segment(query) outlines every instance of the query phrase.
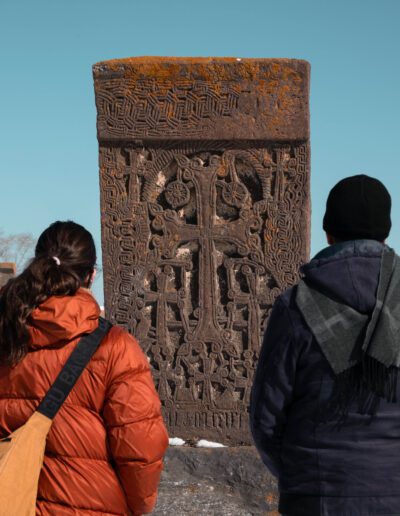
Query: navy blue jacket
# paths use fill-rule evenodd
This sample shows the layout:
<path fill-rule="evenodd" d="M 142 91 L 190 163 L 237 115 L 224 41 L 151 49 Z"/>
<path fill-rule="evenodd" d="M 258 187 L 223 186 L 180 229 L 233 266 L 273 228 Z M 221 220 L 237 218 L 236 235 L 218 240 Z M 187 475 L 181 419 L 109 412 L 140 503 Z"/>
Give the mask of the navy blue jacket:
<path fill-rule="evenodd" d="M 400 515 L 400 404 L 381 400 L 376 418 L 357 413 L 357 406 L 352 404 L 346 424 L 339 429 L 334 429 L 335 422 L 317 424 L 317 411 L 331 396 L 335 375 L 295 303 L 296 285 L 278 297 L 273 307 L 265 334 L 251 395 L 250 420 L 254 441 L 263 461 L 274 476 L 278 477 L 280 497 L 279 512 L 289 516 L 355 516 Z M 329 246 L 301 269 L 310 284 L 315 288 L 363 313 L 371 313 L 375 305 L 383 244 L 370 240 L 358 240 Z M 400 401 L 400 381 L 397 386 L 398 397 Z"/>

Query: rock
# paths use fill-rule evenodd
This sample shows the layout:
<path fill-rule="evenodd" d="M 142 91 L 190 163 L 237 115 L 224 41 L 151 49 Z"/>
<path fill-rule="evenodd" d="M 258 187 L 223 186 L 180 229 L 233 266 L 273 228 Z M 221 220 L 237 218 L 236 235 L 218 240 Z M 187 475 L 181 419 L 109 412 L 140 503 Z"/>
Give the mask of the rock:
<path fill-rule="evenodd" d="M 157 516 L 172 515 L 176 516 L 188 514 L 198 515 L 227 516 L 251 516 L 255 515 L 274 516 L 280 516 L 277 510 L 279 497 L 276 480 L 269 472 L 260 459 L 255 449 L 249 446 L 217 448 L 196 448 L 187 446 L 169 447 L 165 460 L 165 464 L 159 491 L 158 503 L 152 515 Z"/>

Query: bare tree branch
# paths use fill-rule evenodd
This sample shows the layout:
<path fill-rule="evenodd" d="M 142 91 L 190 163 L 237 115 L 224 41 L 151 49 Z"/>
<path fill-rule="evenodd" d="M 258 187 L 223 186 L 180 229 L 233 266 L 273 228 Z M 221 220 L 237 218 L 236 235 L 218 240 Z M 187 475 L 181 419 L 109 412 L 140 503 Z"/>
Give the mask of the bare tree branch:
<path fill-rule="evenodd" d="M 16 262 L 17 272 L 22 270 L 26 264 L 27 260 L 33 256 L 35 240 L 31 234 L 27 233 L 22 233 L 11 235 L 6 235 L 2 229 L 0 229 L 0 261 Z"/>

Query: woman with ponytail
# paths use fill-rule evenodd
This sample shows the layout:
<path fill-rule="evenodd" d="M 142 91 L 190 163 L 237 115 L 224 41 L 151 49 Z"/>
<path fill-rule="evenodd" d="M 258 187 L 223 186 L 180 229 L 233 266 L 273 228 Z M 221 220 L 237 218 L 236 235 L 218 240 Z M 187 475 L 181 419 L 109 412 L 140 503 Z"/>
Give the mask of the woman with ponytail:
<path fill-rule="evenodd" d="M 37 505 L 37 514 L 42 516 L 97 515 L 139 515 L 150 512 L 155 504 L 163 457 L 168 443 L 167 433 L 160 413 L 160 404 L 151 376 L 148 362 L 136 340 L 125 331 L 113 326 L 97 350 L 55 418 L 48 436 L 44 462 L 39 481 Z M 85 228 L 71 221 L 54 223 L 42 233 L 37 243 L 34 258 L 21 274 L 7 283 L 0 292 L 0 439 L 23 425 L 35 410 L 62 368 L 83 334 L 93 332 L 98 326 L 100 309 L 89 290 L 95 275 L 96 251 L 92 236 Z"/>

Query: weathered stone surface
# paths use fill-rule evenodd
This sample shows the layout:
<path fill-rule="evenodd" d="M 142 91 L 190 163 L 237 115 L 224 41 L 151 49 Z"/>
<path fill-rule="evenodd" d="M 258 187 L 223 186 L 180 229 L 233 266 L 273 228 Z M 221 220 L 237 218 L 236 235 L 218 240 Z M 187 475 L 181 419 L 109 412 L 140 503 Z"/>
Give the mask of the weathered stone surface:
<path fill-rule="evenodd" d="M 106 141 L 115 141 L 139 139 L 195 139 L 230 140 L 245 139 L 278 141 L 299 140 L 309 140 L 309 65 L 306 61 L 285 59 L 267 59 L 142 57 L 115 60 L 99 63 L 93 66 L 98 114 L 98 139 Z"/>
<path fill-rule="evenodd" d="M 204 438 L 229 444 L 251 444 L 247 412 L 253 375 L 266 322 L 276 296 L 298 279 L 298 264 L 307 261 L 309 252 L 309 188 L 308 63 L 292 60 L 202 59 L 138 58 L 101 63 L 94 66 L 99 141 L 105 305 L 107 317 L 133 333 L 150 359 L 170 434 L 186 438 Z"/>
<path fill-rule="evenodd" d="M 14 276 L 16 272 L 16 264 L 11 262 L 0 262 L 0 288 L 6 284 L 8 280 Z"/>
<path fill-rule="evenodd" d="M 255 515 L 278 516 L 278 493 L 276 480 L 269 473 L 259 458 L 255 449 L 251 447 L 237 447 L 212 449 L 184 447 L 170 447 L 167 453 L 159 491 L 158 501 L 153 516 L 185 515 L 183 514 L 224 516 L 251 516 Z"/>

